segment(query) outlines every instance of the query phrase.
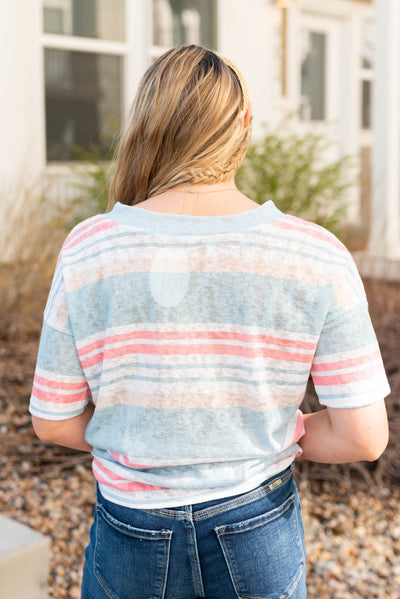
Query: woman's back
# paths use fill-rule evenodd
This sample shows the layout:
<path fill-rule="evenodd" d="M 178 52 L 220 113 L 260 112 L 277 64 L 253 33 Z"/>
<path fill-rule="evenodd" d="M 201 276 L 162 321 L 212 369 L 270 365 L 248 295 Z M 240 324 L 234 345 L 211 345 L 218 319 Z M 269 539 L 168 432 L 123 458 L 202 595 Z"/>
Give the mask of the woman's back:
<path fill-rule="evenodd" d="M 62 350 L 51 374 L 42 373 L 44 379 L 71 372 L 77 391 L 76 404 L 71 396 L 68 404 L 71 414 L 83 404 L 82 386 L 87 385 L 97 409 L 86 431 L 86 439 L 93 447 L 95 475 L 105 498 L 131 507 L 155 507 L 196 503 L 247 491 L 290 464 L 300 449 L 297 443 L 304 430 L 299 408 L 314 360 L 317 384 L 328 406 L 353 407 L 360 393 L 375 395 L 382 387 L 382 371 L 360 281 L 348 252 L 332 235 L 317 226 L 281 213 L 271 201 L 246 212 L 216 217 L 162 213 L 119 204 L 108 214 L 95 217 L 78 226 L 65 242 L 48 307 L 48 343 L 61 348 L 66 334 L 73 334 L 78 354 L 67 362 Z M 348 360 L 361 357 L 368 368 L 376 366 L 377 374 L 353 381 L 355 369 L 347 368 L 344 380 L 327 376 L 337 353 L 345 352 Z M 174 208 L 176 197 L 163 206 Z M 43 412 L 47 403 L 39 399 Z M 242 207 L 250 206 L 244 198 Z"/>

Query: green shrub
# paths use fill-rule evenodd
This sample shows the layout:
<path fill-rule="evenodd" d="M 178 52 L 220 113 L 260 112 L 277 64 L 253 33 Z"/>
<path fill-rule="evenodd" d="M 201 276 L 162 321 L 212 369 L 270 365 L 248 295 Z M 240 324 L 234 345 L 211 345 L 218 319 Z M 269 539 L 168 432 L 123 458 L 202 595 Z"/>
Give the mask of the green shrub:
<path fill-rule="evenodd" d="M 350 156 L 327 162 L 326 155 L 332 145 L 322 136 L 311 133 L 300 135 L 292 132 L 278 133 L 271 131 L 250 147 L 245 162 L 236 176 L 236 182 L 241 191 L 260 204 L 272 199 L 280 210 L 317 223 L 336 233 L 341 229 L 346 212 L 346 193 L 356 182 Z M 107 212 L 108 190 L 114 164 L 111 160 L 111 153 L 107 158 L 98 147 L 93 145 L 87 150 L 76 150 L 80 162 L 88 165 L 87 172 L 82 182 L 73 185 L 82 191 L 82 195 L 77 199 L 73 219 L 68 223 L 69 227 L 94 214 Z M 281 129 L 287 125 L 285 120 Z"/>
<path fill-rule="evenodd" d="M 79 182 L 74 182 L 73 187 L 81 192 L 73 202 L 72 209 L 73 217 L 67 222 L 67 229 L 70 229 L 83 220 L 98 213 L 103 213 L 107 211 L 108 197 L 108 191 L 114 164 L 112 161 L 112 153 L 106 156 L 99 146 L 93 144 L 87 149 L 75 148 L 75 154 L 79 162 Z M 81 166 L 86 164 L 87 168 L 82 175 Z"/>
<path fill-rule="evenodd" d="M 326 161 L 327 153 L 332 146 L 323 136 L 311 133 L 301 134 L 289 132 L 267 132 L 263 138 L 250 147 L 245 161 L 236 177 L 236 182 L 241 191 L 260 204 L 272 199 L 280 210 L 319 224 L 337 233 L 346 213 L 346 191 L 356 183 L 351 158 L 347 156 L 333 161 Z M 280 130 L 287 128 L 287 121 L 283 122 Z"/>

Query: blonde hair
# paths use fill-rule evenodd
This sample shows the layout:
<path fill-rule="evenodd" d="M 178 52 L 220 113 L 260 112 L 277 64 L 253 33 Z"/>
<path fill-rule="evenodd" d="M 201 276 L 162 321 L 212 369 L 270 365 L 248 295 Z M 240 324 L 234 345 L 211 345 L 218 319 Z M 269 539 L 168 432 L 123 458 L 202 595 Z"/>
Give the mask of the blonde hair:
<path fill-rule="evenodd" d="M 207 49 L 193 45 L 174 48 L 162 55 L 146 72 L 141 80 L 126 129 L 121 139 L 117 156 L 115 173 L 110 187 L 109 209 L 117 202 L 133 205 L 177 185 L 186 184 L 223 182 L 234 175 L 244 160 L 250 137 L 250 127 L 245 121 L 245 115 L 249 105 L 247 87 L 238 69 L 230 61 Z"/>

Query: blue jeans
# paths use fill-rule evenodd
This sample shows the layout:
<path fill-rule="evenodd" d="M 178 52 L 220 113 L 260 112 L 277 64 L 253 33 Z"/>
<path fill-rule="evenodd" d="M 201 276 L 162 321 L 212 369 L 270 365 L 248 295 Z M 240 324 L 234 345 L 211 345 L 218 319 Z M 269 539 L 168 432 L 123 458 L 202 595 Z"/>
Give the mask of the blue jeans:
<path fill-rule="evenodd" d="M 90 542 L 86 550 L 81 599 L 198 599 L 253 599 L 302 599 L 306 598 L 304 533 L 298 496 L 291 467 L 269 479 L 252 491 L 241 495 L 192 505 L 161 509 L 131 509 L 109 502 L 99 494 L 90 535 Z"/>

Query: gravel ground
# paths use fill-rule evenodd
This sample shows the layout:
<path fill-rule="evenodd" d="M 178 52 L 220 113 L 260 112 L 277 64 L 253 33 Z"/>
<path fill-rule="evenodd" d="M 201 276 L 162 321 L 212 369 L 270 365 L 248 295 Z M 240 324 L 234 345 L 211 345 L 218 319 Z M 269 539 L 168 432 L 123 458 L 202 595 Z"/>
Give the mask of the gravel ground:
<path fill-rule="evenodd" d="M 400 438 L 400 386 L 398 362 L 400 338 L 400 309 L 397 301 L 400 285 L 370 285 L 367 289 L 373 299 L 373 316 L 393 391 L 388 403 L 392 432 L 391 444 L 379 463 L 371 465 L 360 464 L 330 467 L 300 463 L 296 474 L 302 503 L 308 554 L 308 579 L 309 597 L 313 599 L 400 599 L 400 478 L 399 474 Z M 55 599 L 78 599 L 84 551 L 87 542 L 95 496 L 95 488 L 90 466 L 90 456 L 41 443 L 34 437 L 27 408 L 37 345 L 38 320 L 9 320 L 0 326 L 0 512 L 50 537 L 52 541 L 51 570 L 49 580 L 50 595 Z"/>
<path fill-rule="evenodd" d="M 325 490 L 318 494 L 314 494 L 300 485 L 308 556 L 308 582 L 309 596 L 314 599 L 364 599 L 368 598 L 381 599 L 398 599 L 400 595 L 400 553 L 399 549 L 400 527 L 400 494 L 398 490 L 391 492 L 387 489 L 374 489 L 373 493 L 342 488 L 338 496 L 327 483 Z"/>
<path fill-rule="evenodd" d="M 372 493 L 362 490 L 355 490 L 344 484 L 332 487 L 332 483 L 323 483 L 318 493 L 312 490 L 306 480 L 298 484 L 302 501 L 308 556 L 308 581 L 309 597 L 317 599 L 395 599 L 400 597 L 400 553 L 399 548 L 400 526 L 400 494 L 398 490 L 391 492 L 386 488 L 380 489 L 375 488 Z M 80 583 L 84 552 L 87 542 L 95 496 L 95 489 L 89 463 L 78 464 L 62 472 L 57 472 L 58 466 L 45 466 L 41 475 L 30 476 L 31 463 L 28 456 L 18 464 L 10 457 L 1 459 L 2 480 L 0 494 L 1 512 L 49 536 L 52 541 L 51 571 L 49 580 L 50 594 L 56 599 L 78 599 L 80 595 Z"/>

